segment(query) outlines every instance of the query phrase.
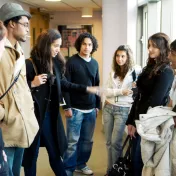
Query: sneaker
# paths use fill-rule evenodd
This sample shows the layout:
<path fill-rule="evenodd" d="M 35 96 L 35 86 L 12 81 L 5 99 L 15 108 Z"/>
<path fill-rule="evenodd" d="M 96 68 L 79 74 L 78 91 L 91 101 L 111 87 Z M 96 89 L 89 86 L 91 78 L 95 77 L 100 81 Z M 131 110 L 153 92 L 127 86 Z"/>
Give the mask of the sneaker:
<path fill-rule="evenodd" d="M 93 171 L 87 166 L 81 169 L 76 169 L 75 172 L 81 173 L 87 175 L 92 175 L 93 173 Z"/>

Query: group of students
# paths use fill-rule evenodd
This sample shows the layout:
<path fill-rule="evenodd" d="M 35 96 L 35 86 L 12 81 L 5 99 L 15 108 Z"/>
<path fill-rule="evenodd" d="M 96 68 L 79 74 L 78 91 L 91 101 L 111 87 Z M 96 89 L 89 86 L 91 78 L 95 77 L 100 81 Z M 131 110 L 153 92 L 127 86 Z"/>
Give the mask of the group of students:
<path fill-rule="evenodd" d="M 0 101 L 0 112 L 1 126 L 4 143 L 4 147 L 2 151 L 2 162 L 8 164 L 5 170 L 4 176 L 19 176 L 21 165 L 23 165 L 25 175 L 36 176 L 37 159 L 40 146 L 45 146 L 48 152 L 50 165 L 55 175 L 60 176 L 72 175 L 76 168 L 78 172 L 89 174 L 93 173 L 86 164 L 90 156 L 92 148 L 92 141 L 96 118 L 100 104 L 100 99 L 97 95 L 97 86 L 99 86 L 99 74 L 97 61 L 91 57 L 91 54 L 97 50 L 98 46 L 97 41 L 94 36 L 88 33 L 84 33 L 79 36 L 75 43 L 75 47 L 78 52 L 67 64 L 67 69 L 65 67 L 65 63 L 64 58 L 60 52 L 60 48 L 62 41 L 61 35 L 58 30 L 50 29 L 42 32 L 37 39 L 36 44 L 33 48 L 29 59 L 24 59 L 24 54 L 20 46 L 19 42 L 25 42 L 29 31 L 29 20 L 32 16 L 18 4 L 14 3 L 6 3 L 0 9 L 1 30 L 0 53 L 1 62 L 0 65 L 1 72 L 0 83 L 0 96 L 4 95 Z M 64 103 L 63 95 L 67 103 L 65 107 L 65 114 L 67 118 L 67 139 L 60 113 L 60 104 Z M 0 167 L 1 175 L 3 167 Z M 78 79 L 77 75 L 80 75 Z M 11 84 L 15 81 L 15 84 Z"/>
<path fill-rule="evenodd" d="M 135 120 L 138 120 L 140 114 L 146 114 L 149 108 L 160 106 L 165 106 L 169 103 L 173 108 L 176 104 L 175 87 L 172 90 L 172 95 L 169 99 L 170 92 L 174 78 L 174 69 L 176 69 L 176 40 L 170 45 L 169 37 L 163 33 L 157 33 L 151 36 L 148 40 L 148 58 L 147 65 L 142 69 L 134 64 L 132 51 L 128 45 L 122 45 L 118 47 L 114 54 L 112 64 L 112 70 L 109 75 L 105 89 L 99 89 L 99 78 L 98 63 L 91 56 L 98 48 L 97 40 L 90 33 L 84 33 L 79 36 L 75 43 L 75 47 L 79 53 L 70 58 L 65 67 L 65 62 L 60 50 L 62 42 L 61 34 L 56 30 L 50 29 L 41 33 L 38 37 L 36 43 L 31 52 L 30 58 L 25 60 L 23 51 L 20 46 L 19 42 L 25 42 L 27 34 L 29 31 L 29 20 L 32 16 L 18 4 L 14 3 L 6 3 L 0 9 L 0 36 L 0 68 L 1 72 L 0 83 L 0 95 L 2 96 L 7 89 L 8 91 L 6 95 L 0 99 L 0 113 L 1 127 L 5 148 L 2 141 L 0 148 L 2 152 L 0 158 L 0 175 L 20 176 L 21 164 L 24 168 L 25 176 L 36 176 L 37 159 L 40 146 L 45 146 L 48 152 L 50 165 L 56 176 L 73 176 L 74 171 L 80 172 L 90 176 L 93 172 L 86 164 L 90 157 L 93 143 L 93 136 L 96 119 L 100 105 L 99 90 L 105 97 L 105 101 L 103 109 L 103 119 L 108 158 L 107 175 L 115 162 L 120 155 L 122 148 L 122 140 L 125 127 L 127 124 L 128 133 L 133 139 L 133 158 L 132 156 L 133 172 L 133 176 L 141 176 L 143 165 L 140 146 L 141 138 L 136 129 Z M 63 96 L 66 101 L 64 108 L 67 119 L 67 138 L 66 136 L 59 109 L 60 106 L 63 102 Z M 9 90 L 8 89 L 16 77 L 17 81 Z M 134 99 L 133 93 L 133 88 L 137 88 L 137 92 Z"/>
<path fill-rule="evenodd" d="M 146 114 L 150 108 L 153 108 L 159 106 L 168 106 L 175 107 L 175 86 L 173 82 L 175 73 L 176 65 L 176 40 L 171 43 L 168 36 L 163 33 L 157 33 L 148 38 L 148 57 L 147 64 L 141 71 L 141 68 L 132 64 L 133 61 L 131 55 L 131 51 L 129 47 L 123 45 L 118 47 L 114 54 L 113 60 L 112 71 L 111 71 L 107 82 L 105 94 L 106 95 L 105 104 L 103 110 L 104 127 L 108 157 L 107 176 L 114 164 L 120 156 L 122 148 L 122 139 L 124 132 L 125 126 L 127 126 L 128 134 L 133 139 L 132 156 L 132 162 L 133 176 L 139 176 L 158 175 L 154 172 L 153 174 L 142 171 L 144 166 L 142 158 L 141 143 L 141 138 L 136 129 L 136 125 L 135 121 L 140 119 L 140 114 Z M 134 72 L 135 70 L 137 77 L 136 86 L 138 91 L 133 102 L 131 89 L 134 85 Z M 170 164 L 170 171 L 166 174 L 165 174 L 164 165 L 159 175 L 164 175 L 175 175 L 175 169 L 174 165 Z M 175 155 L 169 157 L 171 161 L 168 162 L 175 163 Z M 172 87 L 172 82 L 173 84 L 173 88 L 170 96 L 170 91 Z M 175 134 L 173 130 L 173 141 Z M 172 118 L 175 122 L 175 117 Z M 161 112 L 157 113 L 161 115 Z M 154 159 L 154 153 L 153 155 L 153 161 Z M 172 148 L 174 152 L 173 146 Z"/>

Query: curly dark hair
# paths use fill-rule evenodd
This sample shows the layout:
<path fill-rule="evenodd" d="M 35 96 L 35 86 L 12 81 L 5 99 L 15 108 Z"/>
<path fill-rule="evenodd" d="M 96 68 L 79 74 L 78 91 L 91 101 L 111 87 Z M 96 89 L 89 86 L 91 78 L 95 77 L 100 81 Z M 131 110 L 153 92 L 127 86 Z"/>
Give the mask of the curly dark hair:
<path fill-rule="evenodd" d="M 39 60 L 40 64 L 41 64 L 41 68 L 40 68 L 42 73 L 47 73 L 51 72 L 53 67 L 53 63 L 51 51 L 51 46 L 54 41 L 60 38 L 61 38 L 61 34 L 57 30 L 53 29 L 48 29 L 50 30 L 44 31 L 38 36 L 36 44 L 32 50 L 31 52 L 31 56 L 35 61 L 35 59 Z M 61 54 L 60 57 L 58 54 L 57 58 L 59 59 L 61 58 Z"/>
<path fill-rule="evenodd" d="M 85 38 L 90 38 L 92 42 L 93 46 L 91 53 L 92 55 L 96 50 L 97 52 L 98 44 L 97 39 L 92 35 L 89 33 L 83 32 L 85 33 L 80 34 L 76 41 L 75 42 L 75 47 L 78 52 L 80 52 L 81 45 L 83 42 Z"/>
<path fill-rule="evenodd" d="M 133 54 L 131 49 L 129 45 L 120 45 L 116 50 L 114 54 L 113 59 L 112 68 L 115 73 L 114 76 L 114 78 L 117 78 L 117 76 L 121 77 L 119 78 L 123 80 L 125 76 L 129 70 L 130 69 L 132 68 L 134 62 L 133 61 Z M 127 60 L 124 66 L 123 72 L 121 72 L 121 67 L 117 64 L 116 59 L 116 55 L 118 51 L 125 51 L 127 56 Z"/>
<path fill-rule="evenodd" d="M 154 65 L 154 67 L 151 72 L 149 76 L 150 79 L 153 75 L 159 74 L 158 73 L 158 71 L 166 65 L 169 65 L 170 61 L 169 61 L 168 57 L 170 50 L 170 40 L 168 36 L 164 33 L 155 33 L 157 34 L 153 34 L 150 38 L 149 36 L 148 43 L 148 49 L 149 47 L 149 41 L 151 41 L 154 46 L 160 50 L 160 55 L 156 58 L 154 59 L 149 56 L 148 60 L 147 65 L 148 66 Z"/>
<path fill-rule="evenodd" d="M 4 22 L 4 26 L 6 26 L 7 27 L 10 21 L 12 21 L 16 23 L 20 22 L 18 21 L 23 17 L 21 16 L 18 16 L 14 17 L 5 21 Z M 26 16 L 29 20 L 30 18 Z"/>

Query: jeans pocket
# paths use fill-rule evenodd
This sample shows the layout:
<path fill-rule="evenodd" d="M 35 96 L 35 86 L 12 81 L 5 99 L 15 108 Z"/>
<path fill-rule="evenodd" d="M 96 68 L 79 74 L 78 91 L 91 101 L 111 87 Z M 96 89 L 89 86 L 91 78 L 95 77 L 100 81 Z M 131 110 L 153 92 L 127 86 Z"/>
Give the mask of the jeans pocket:
<path fill-rule="evenodd" d="M 105 106 L 103 110 L 103 122 L 106 123 L 110 120 L 110 115 L 111 117 L 112 110 L 108 108 Z"/>
<path fill-rule="evenodd" d="M 121 109 L 121 114 L 124 116 L 128 116 L 129 112 L 129 107 L 123 107 L 122 111 Z"/>

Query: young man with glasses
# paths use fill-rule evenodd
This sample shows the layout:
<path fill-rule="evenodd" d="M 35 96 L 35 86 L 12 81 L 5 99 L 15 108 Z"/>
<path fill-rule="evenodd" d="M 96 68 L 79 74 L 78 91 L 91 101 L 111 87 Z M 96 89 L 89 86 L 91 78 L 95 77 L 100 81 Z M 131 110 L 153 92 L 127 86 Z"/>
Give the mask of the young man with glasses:
<path fill-rule="evenodd" d="M 0 79 L 0 95 L 3 95 L 12 83 L 15 77 L 19 75 L 17 82 L 13 86 L 8 92 L 0 101 L 0 116 L 1 126 L 5 147 L 5 151 L 7 155 L 7 159 L 9 167 L 9 176 L 20 176 L 20 169 L 23 156 L 24 149 L 30 146 L 34 139 L 38 131 L 38 124 L 36 118 L 34 114 L 34 107 L 33 102 L 29 88 L 27 84 L 26 77 L 25 58 L 21 47 L 18 42 L 25 42 L 27 35 L 29 31 L 29 20 L 31 16 L 28 12 L 23 10 L 23 9 L 19 4 L 13 3 L 5 3 L 0 9 L 0 20 L 2 20 L 7 29 L 7 38 L 5 44 L 5 49 L 1 57 L 1 61 L 0 68 L 1 72 Z"/>

